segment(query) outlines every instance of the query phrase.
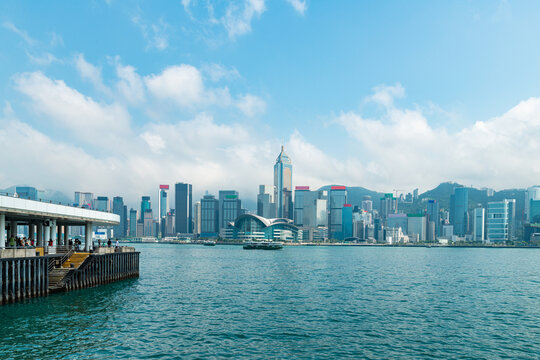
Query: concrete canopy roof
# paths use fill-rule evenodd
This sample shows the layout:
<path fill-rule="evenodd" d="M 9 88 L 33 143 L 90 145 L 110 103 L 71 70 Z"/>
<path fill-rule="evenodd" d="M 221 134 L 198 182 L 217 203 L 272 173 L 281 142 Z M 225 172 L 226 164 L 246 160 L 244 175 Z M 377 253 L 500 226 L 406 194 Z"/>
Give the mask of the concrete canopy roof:
<path fill-rule="evenodd" d="M 63 224 L 75 226 L 91 222 L 95 225 L 118 225 L 120 221 L 120 216 L 112 213 L 105 212 L 81 208 L 57 204 L 0 195 L 0 214 L 4 214 L 7 221 L 20 221 L 24 222 L 33 221 L 56 220 L 58 224 Z"/>

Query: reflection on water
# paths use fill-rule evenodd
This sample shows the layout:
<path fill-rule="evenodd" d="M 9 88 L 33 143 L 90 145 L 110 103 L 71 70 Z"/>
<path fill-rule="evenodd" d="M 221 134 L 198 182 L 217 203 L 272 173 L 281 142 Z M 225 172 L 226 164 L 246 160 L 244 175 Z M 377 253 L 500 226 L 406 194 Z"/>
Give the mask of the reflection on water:
<path fill-rule="evenodd" d="M 267 357 L 367 357 L 376 358 L 403 357 L 424 358 L 433 357 L 536 358 L 540 352 L 540 278 L 537 265 L 540 260 L 540 251 L 524 249 L 457 249 L 337 247 L 287 247 L 280 251 L 245 251 L 235 245 L 210 247 L 148 244 L 136 246 L 141 252 L 140 271 L 141 277 L 93 288 L 65 293 L 0 307 L 0 358 L 90 358 Z"/>

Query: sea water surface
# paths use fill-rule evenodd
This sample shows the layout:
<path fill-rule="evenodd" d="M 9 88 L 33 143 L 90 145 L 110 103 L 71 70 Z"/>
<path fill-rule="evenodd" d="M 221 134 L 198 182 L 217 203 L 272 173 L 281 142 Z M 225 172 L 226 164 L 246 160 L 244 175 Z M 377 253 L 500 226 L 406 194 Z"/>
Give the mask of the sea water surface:
<path fill-rule="evenodd" d="M 137 244 L 140 253 L 140 278 L 88 289 L 59 294 L 0 307 L 0 359 L 90 359 L 123 358 L 129 359 L 226 358 L 510 358 L 540 359 L 540 250 L 530 249 L 352 247 L 286 247 L 280 251 L 247 251 L 238 246 L 221 246 Z"/>

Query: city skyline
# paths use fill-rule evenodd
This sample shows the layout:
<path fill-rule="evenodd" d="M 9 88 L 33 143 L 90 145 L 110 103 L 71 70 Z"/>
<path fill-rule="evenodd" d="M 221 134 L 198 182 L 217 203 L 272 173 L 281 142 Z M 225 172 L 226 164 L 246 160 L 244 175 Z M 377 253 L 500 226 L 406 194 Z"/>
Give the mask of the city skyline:
<path fill-rule="evenodd" d="M 0 34 L 2 60 L 0 98 L 1 148 L 6 154 L 17 148 L 17 156 L 5 158 L 5 171 L 0 178 L 0 187 L 26 183 L 45 189 L 60 187 L 69 193 L 80 189 L 124 194 L 128 198 L 154 193 L 155 184 L 185 181 L 216 194 L 221 189 L 235 189 L 251 199 L 257 195 L 256 184 L 270 183 L 272 174 L 266 165 L 275 159 L 275 149 L 284 144 L 295 165 L 295 183 L 318 187 L 328 184 L 357 185 L 383 192 L 395 188 L 427 190 L 444 181 L 497 189 L 526 187 L 540 179 L 536 145 L 540 126 L 540 90 L 536 63 L 540 52 L 529 44 L 534 43 L 534 31 L 520 26 L 540 5 L 534 2 L 512 3 L 507 2 L 443 4 L 373 4 L 358 2 L 334 4 L 296 1 L 294 6 L 285 1 L 266 2 L 262 0 L 216 5 L 212 16 L 201 3 L 187 1 L 157 9 L 141 1 L 136 8 L 114 1 L 72 4 L 63 8 L 25 3 L 2 3 Z M 82 14 L 86 26 L 70 31 Z M 415 47 L 403 46 L 414 35 Z M 277 23 L 284 30 L 272 31 Z M 284 60 L 282 49 L 289 49 Z M 528 56 L 512 57 L 517 52 Z"/>

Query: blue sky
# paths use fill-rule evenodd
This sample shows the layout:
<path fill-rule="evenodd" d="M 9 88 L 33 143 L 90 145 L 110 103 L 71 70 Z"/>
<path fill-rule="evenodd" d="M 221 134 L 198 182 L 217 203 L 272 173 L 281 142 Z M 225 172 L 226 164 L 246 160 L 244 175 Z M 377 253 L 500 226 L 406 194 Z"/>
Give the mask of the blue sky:
<path fill-rule="evenodd" d="M 493 188 L 523 187 L 539 182 L 538 137 L 540 130 L 540 50 L 538 46 L 540 3 L 532 1 L 318 1 L 282 0 L 134 2 L 96 0 L 88 2 L 3 2 L 0 6 L 0 92 L 3 153 L 17 153 L 0 174 L 0 186 L 27 183 L 40 187 L 90 191 L 135 198 L 145 193 L 153 194 L 159 182 L 192 181 L 197 194 L 224 188 L 235 188 L 247 196 L 254 196 L 258 184 L 272 183 L 272 165 L 283 142 L 294 163 L 294 185 L 320 186 L 331 182 L 363 186 L 379 190 L 429 188 L 448 180 Z"/>

